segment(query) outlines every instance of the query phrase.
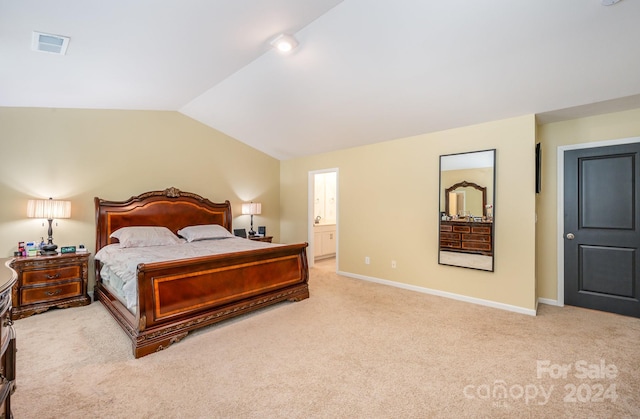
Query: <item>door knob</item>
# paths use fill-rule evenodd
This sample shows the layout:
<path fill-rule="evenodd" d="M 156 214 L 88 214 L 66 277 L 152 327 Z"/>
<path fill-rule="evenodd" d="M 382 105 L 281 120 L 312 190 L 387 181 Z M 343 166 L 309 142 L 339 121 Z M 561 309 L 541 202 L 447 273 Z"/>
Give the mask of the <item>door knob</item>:
<path fill-rule="evenodd" d="M 569 240 L 573 240 L 575 237 L 576 236 L 572 233 L 568 233 L 566 236 L 567 239 Z"/>

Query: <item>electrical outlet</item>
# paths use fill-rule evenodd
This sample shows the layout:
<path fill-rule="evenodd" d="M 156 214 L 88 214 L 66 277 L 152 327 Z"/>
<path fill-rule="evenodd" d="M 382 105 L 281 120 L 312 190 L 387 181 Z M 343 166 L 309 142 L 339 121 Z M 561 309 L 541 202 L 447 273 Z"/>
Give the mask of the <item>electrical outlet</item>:
<path fill-rule="evenodd" d="M 395 260 L 392 260 L 391 263 L 391 268 L 394 268 L 394 270 L 397 266 L 397 264 Z"/>
<path fill-rule="evenodd" d="M 365 258 L 365 264 L 369 265 L 370 263 L 370 259 L 367 255 Z"/>

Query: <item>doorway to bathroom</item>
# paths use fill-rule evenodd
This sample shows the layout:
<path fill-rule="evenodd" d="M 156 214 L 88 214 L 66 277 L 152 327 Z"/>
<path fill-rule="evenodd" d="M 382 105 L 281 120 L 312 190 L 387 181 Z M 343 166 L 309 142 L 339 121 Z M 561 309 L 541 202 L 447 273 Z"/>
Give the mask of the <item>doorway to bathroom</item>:
<path fill-rule="evenodd" d="M 313 267 L 316 262 L 322 262 L 322 266 L 326 268 L 328 264 L 333 263 L 333 270 L 337 269 L 338 239 L 338 169 L 334 168 L 309 172 L 309 214 L 308 219 L 309 265 Z"/>

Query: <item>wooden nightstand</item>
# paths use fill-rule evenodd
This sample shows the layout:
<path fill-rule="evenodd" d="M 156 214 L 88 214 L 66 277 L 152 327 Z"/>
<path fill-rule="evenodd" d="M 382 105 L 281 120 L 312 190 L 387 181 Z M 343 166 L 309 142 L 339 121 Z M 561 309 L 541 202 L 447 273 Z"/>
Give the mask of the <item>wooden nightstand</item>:
<path fill-rule="evenodd" d="M 21 257 L 13 259 L 10 265 L 16 272 L 18 277 L 12 289 L 12 297 L 13 307 L 11 312 L 13 320 L 24 318 L 47 310 L 53 307 L 64 308 L 81 306 L 90 304 L 91 300 L 87 293 L 89 253 L 85 254 L 61 254 L 54 256 Z"/>
<path fill-rule="evenodd" d="M 268 242 L 271 243 L 273 238 L 273 236 L 247 236 L 248 239 L 256 241 Z"/>

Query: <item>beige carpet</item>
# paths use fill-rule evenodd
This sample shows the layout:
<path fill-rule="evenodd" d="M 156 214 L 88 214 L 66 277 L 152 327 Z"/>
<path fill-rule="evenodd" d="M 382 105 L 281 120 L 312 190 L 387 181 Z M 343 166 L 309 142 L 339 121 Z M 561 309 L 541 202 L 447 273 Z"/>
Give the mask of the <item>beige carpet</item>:
<path fill-rule="evenodd" d="M 17 389 L 12 398 L 14 418 L 459 418 L 463 417 L 640 418 L 640 320 L 571 307 L 541 306 L 537 318 L 338 276 L 323 261 L 311 270 L 311 299 L 296 303 L 285 303 L 194 333 L 166 350 L 137 360 L 133 359 L 128 339 L 98 302 L 85 307 L 51 311 L 15 322 L 18 339 Z M 562 364 L 571 368 L 563 377 Z"/>

